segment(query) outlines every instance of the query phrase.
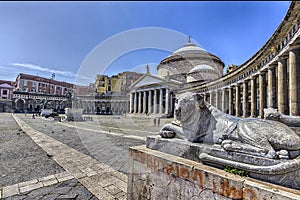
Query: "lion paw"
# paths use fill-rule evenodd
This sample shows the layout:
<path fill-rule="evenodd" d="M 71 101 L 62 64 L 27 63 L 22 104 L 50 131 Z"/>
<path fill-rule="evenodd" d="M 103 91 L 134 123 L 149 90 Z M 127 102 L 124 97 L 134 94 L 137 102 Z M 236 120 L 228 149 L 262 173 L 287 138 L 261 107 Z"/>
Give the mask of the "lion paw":
<path fill-rule="evenodd" d="M 175 133 L 172 131 L 161 131 L 160 134 L 161 137 L 164 138 L 174 138 L 175 137 Z"/>
<path fill-rule="evenodd" d="M 287 150 L 281 150 L 277 152 L 276 153 L 280 160 L 281 159 L 289 159 L 289 154 Z"/>

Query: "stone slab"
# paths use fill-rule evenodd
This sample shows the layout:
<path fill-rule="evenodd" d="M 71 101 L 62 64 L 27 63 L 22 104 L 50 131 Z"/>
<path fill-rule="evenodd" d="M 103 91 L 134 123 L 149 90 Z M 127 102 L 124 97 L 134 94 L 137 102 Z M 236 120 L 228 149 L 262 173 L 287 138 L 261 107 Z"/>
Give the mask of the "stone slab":
<path fill-rule="evenodd" d="M 198 162 L 221 169 L 224 169 L 225 165 L 218 164 L 206 162 L 201 161 L 199 157 L 200 153 L 205 153 L 221 158 L 247 164 L 253 164 L 257 166 L 269 166 L 274 165 L 285 162 L 289 162 L 286 160 L 270 159 L 236 152 L 232 152 L 226 151 L 219 145 L 215 144 L 212 145 L 199 143 L 192 143 L 185 140 L 175 138 L 173 139 L 165 139 L 158 136 L 147 136 L 146 147 L 153 150 L 156 150 L 173 155 Z M 288 173 L 269 175 L 257 173 L 250 172 L 249 176 L 253 178 L 277 184 L 279 185 L 296 189 L 300 190 L 300 170 L 299 170 Z"/>
<path fill-rule="evenodd" d="M 15 194 L 19 194 L 20 191 L 19 190 L 18 184 L 13 184 L 15 185 L 7 186 L 2 188 L 2 194 L 3 192 L 2 197 L 3 198 L 4 198 L 15 195 Z"/>
<path fill-rule="evenodd" d="M 217 168 L 201 164 L 201 163 L 147 148 L 145 145 L 130 148 L 129 170 L 128 179 L 127 197 L 129 200 L 136 199 L 223 199 L 249 199 L 249 193 L 255 199 L 273 198 L 274 199 L 300 199 L 300 191 L 257 180 L 247 177 L 243 177 L 229 173 Z"/>
<path fill-rule="evenodd" d="M 37 189 L 43 187 L 43 186 L 42 182 L 37 182 L 39 183 L 36 183 L 28 185 L 21 187 L 20 186 L 20 191 L 21 193 Z"/>

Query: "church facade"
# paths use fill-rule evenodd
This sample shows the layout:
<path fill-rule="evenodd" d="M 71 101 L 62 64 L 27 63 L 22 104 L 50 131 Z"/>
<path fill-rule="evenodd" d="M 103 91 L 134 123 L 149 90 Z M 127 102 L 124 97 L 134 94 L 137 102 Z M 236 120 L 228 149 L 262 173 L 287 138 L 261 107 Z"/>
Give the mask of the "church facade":
<path fill-rule="evenodd" d="M 152 114 L 156 114 L 167 117 L 172 115 L 174 111 L 174 104 L 176 91 L 180 89 L 182 85 L 195 82 L 208 82 L 221 77 L 224 66 L 224 63 L 216 56 L 208 52 L 192 43 L 191 44 L 190 37 L 188 43 L 161 61 L 157 67 L 158 75 L 150 74 L 148 66 L 147 68 L 147 72 L 130 87 L 130 113 L 144 113 L 148 115 Z"/>
<path fill-rule="evenodd" d="M 261 48 L 258 52 L 241 65 L 232 67 L 227 74 L 223 75 L 224 63 L 216 56 L 189 42 L 166 58 L 161 61 L 157 68 L 158 72 L 157 76 L 147 73 L 133 84 L 130 91 L 130 113 L 139 113 L 169 115 L 173 114 L 174 104 L 174 97 L 176 94 L 188 91 L 201 93 L 208 102 L 224 112 L 232 115 L 244 117 L 255 117 L 264 118 L 264 108 L 270 108 L 277 109 L 279 113 L 295 116 L 300 115 L 300 6 L 300 2 L 292 1 L 286 15 L 273 34 L 270 38 Z"/>

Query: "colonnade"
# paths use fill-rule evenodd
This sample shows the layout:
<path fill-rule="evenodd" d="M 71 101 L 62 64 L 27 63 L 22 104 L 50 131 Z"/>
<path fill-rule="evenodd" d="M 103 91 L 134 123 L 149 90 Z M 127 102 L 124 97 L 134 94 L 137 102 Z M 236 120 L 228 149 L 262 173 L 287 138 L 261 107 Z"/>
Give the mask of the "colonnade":
<path fill-rule="evenodd" d="M 276 108 L 280 113 L 293 116 L 300 115 L 300 47 L 293 47 L 286 53 L 280 56 L 273 62 L 268 64 L 259 71 L 244 79 L 238 80 L 229 85 L 213 90 L 209 90 L 203 94 L 207 101 L 224 112 L 232 115 L 244 117 L 255 117 L 264 118 L 264 108 Z"/>
<path fill-rule="evenodd" d="M 128 100 L 114 100 L 111 99 L 107 100 L 81 100 L 73 103 L 72 107 L 75 108 L 80 108 L 84 109 L 83 112 L 83 113 L 88 114 L 123 114 L 128 113 L 129 109 L 128 102 Z"/>
<path fill-rule="evenodd" d="M 151 88 L 151 89 L 132 92 L 130 94 L 130 113 L 141 113 L 152 114 L 150 113 L 159 114 L 171 114 L 173 111 L 173 102 L 171 92 L 169 88 Z"/>

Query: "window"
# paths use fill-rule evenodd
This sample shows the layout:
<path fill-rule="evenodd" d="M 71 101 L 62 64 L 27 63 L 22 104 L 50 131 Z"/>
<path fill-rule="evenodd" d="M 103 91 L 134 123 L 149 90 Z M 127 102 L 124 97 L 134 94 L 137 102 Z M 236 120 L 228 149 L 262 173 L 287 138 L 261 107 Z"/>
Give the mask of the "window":
<path fill-rule="evenodd" d="M 7 95 L 8 94 L 8 90 L 2 90 L 2 94 L 5 95 Z"/>

